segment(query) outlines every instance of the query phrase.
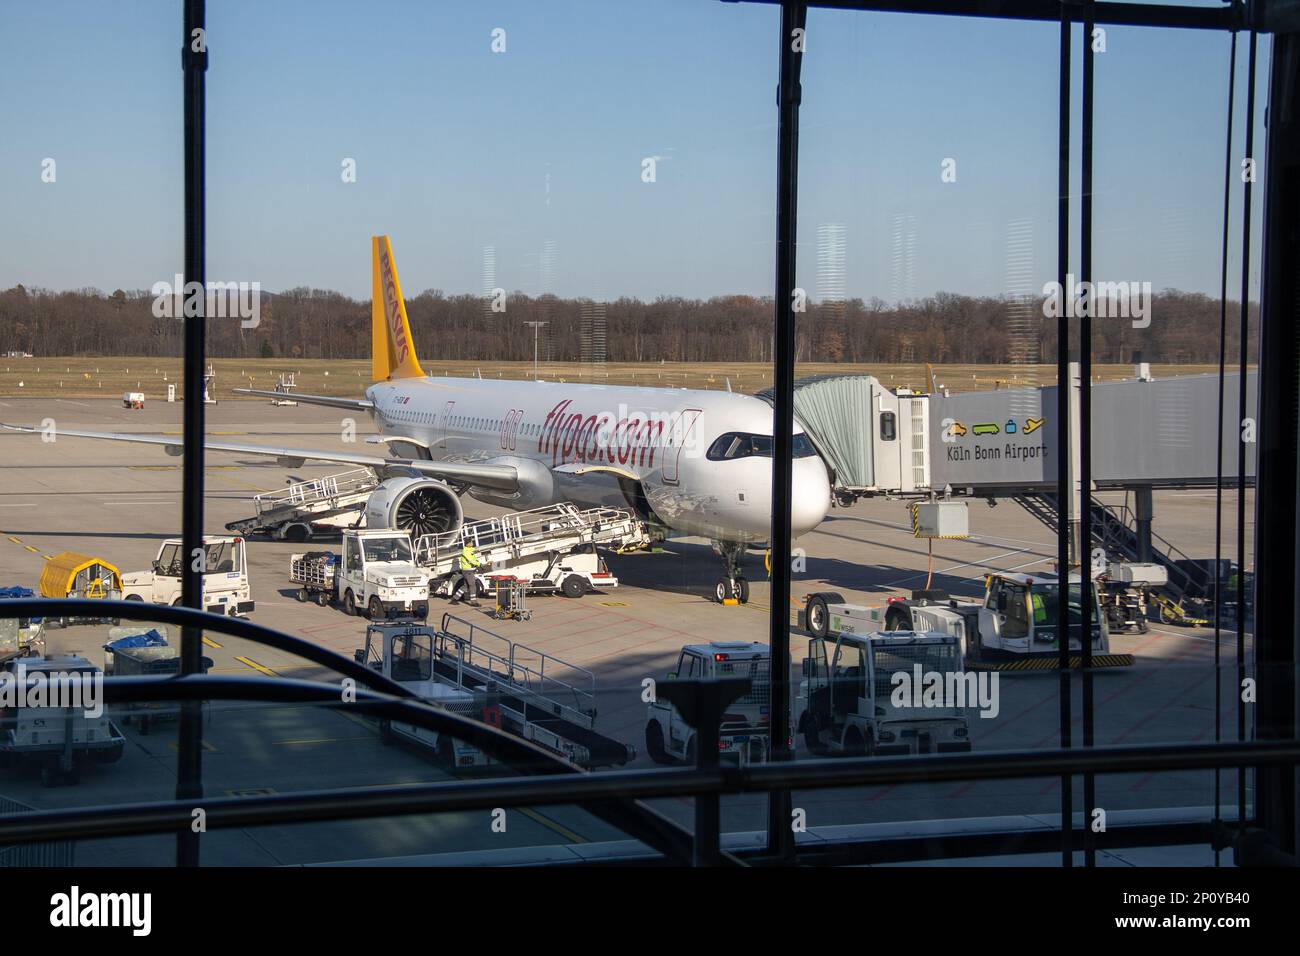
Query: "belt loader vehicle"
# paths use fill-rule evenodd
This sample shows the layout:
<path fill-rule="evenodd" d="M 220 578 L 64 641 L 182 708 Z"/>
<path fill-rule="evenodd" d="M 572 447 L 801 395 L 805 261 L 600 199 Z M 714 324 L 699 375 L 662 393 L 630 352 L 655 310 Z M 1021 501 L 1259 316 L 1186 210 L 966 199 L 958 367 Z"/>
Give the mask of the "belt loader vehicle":
<path fill-rule="evenodd" d="M 339 600 L 345 614 L 354 615 L 364 611 L 371 620 L 383 620 L 391 615 L 427 617 L 430 573 L 415 562 L 409 533 L 397 530 L 348 530 L 343 533 L 343 552 L 341 562 L 332 552 L 312 552 L 292 554 L 290 561 L 290 580 L 300 586 L 297 596 L 299 601 L 306 601 L 315 593 L 317 602 L 323 606 L 333 599 Z"/>
<path fill-rule="evenodd" d="M 254 610 L 255 604 L 251 597 L 245 541 L 242 537 L 204 537 L 204 566 L 202 577 L 202 608 L 211 613 L 233 616 L 246 616 Z M 174 538 L 163 542 L 149 571 L 128 572 L 122 576 L 121 588 L 125 600 L 168 605 L 180 605 L 181 599 L 183 570 L 186 559 L 182 552 L 182 539 Z"/>
<path fill-rule="evenodd" d="M 667 675 L 669 679 L 707 679 L 748 676 L 751 680 L 751 690 L 728 707 L 720 726 L 720 762 L 740 765 L 767 762 L 771 750 L 770 653 L 766 644 L 742 642 L 712 642 L 682 647 L 676 669 Z M 647 753 L 657 763 L 683 762 L 694 765 L 696 758 L 696 733 L 668 701 L 657 699 L 648 704 L 645 734 Z"/>
<path fill-rule="evenodd" d="M 651 538 L 645 523 L 627 511 L 604 508 L 580 509 L 569 503 L 559 504 L 465 524 L 456 530 L 419 537 L 415 542 L 416 561 L 431 574 L 433 593 L 459 599 L 464 586 L 459 571 L 459 556 L 463 547 L 472 545 L 483 563 L 477 574 L 478 591 L 490 594 L 520 582 L 529 594 L 558 592 L 575 599 L 595 590 L 616 587 L 618 582 L 598 553 L 597 548 L 625 551 L 647 546 Z"/>
<path fill-rule="evenodd" d="M 952 634 L 906 630 L 862 634 L 844 631 L 810 640 L 795 705 L 796 725 L 810 751 L 817 755 L 865 756 L 969 751 L 971 747 L 966 709 L 972 700 L 967 681 L 979 675 L 964 675 L 960 640 Z M 926 680 L 935 680 L 942 689 L 937 699 L 923 704 L 917 685 Z M 897 696 L 902 680 L 894 675 L 903 675 L 914 692 Z"/>
<path fill-rule="evenodd" d="M 0 766 L 26 761 L 41 763 L 41 781 L 45 787 L 78 783 L 81 766 L 88 761 L 115 763 L 124 753 L 125 739 L 119 728 L 103 711 L 103 698 L 95 684 L 102 680 L 99 669 L 84 657 L 71 655 L 58 658 L 22 658 L 14 662 L 6 678 L 13 697 L 7 692 L 0 700 Z M 50 694 L 57 687 L 78 699 L 61 701 L 73 706 L 25 706 L 18 702 L 17 695 L 26 693 L 32 682 L 41 682 Z"/>
<path fill-rule="evenodd" d="M 988 575 L 983 600 L 953 599 L 941 591 L 915 591 L 912 599 L 892 598 L 884 605 L 871 607 L 847 603 L 836 593 L 820 592 L 807 596 L 803 618 L 815 638 L 841 632 L 856 633 L 905 630 L 940 631 L 958 637 L 966 664 L 993 665 L 1001 662 L 1012 668 L 1043 669 L 1054 667 L 1059 659 L 1058 636 L 1061 629 L 1060 587 L 1055 574 L 996 573 Z M 1091 650 L 1093 667 L 1131 666 L 1132 655 L 1110 653 L 1109 627 L 1099 599 L 1097 586 L 1092 593 Z M 1069 575 L 1066 623 L 1070 634 L 1071 666 L 1079 666 L 1081 649 L 1076 631 L 1082 616 L 1081 583 L 1078 573 Z"/>
<path fill-rule="evenodd" d="M 366 645 L 355 653 L 355 659 L 392 679 L 407 684 L 419 696 L 433 704 L 488 723 L 533 742 L 579 767 L 619 766 L 634 758 L 636 750 L 596 731 L 595 679 L 591 672 L 505 638 L 453 615 L 445 614 L 438 628 L 414 621 L 372 624 L 367 628 Z M 435 752 L 448 765 L 461 768 L 487 765 L 491 759 L 470 744 L 397 721 L 381 722 L 381 735 L 404 739 Z"/>

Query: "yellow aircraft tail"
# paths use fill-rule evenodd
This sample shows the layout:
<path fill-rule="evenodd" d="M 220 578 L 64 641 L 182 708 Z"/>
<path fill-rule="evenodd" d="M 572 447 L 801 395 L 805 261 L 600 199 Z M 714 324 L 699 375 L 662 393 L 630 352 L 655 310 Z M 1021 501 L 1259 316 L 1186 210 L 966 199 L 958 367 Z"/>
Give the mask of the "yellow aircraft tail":
<path fill-rule="evenodd" d="M 374 381 L 425 376 L 417 359 L 406 309 L 392 255 L 391 247 L 388 236 L 372 236 L 372 372 Z"/>

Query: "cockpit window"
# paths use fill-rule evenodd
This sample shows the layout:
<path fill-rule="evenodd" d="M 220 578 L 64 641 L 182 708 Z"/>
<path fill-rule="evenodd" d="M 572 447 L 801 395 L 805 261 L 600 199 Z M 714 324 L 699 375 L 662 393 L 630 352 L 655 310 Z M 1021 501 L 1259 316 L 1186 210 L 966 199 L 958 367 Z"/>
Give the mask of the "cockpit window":
<path fill-rule="evenodd" d="M 707 459 L 715 461 L 736 459 L 747 457 L 773 457 L 773 436 L 734 432 L 721 435 L 711 445 L 706 455 Z M 813 456 L 815 451 L 809 438 L 803 433 L 793 435 L 792 457 L 797 459 Z"/>

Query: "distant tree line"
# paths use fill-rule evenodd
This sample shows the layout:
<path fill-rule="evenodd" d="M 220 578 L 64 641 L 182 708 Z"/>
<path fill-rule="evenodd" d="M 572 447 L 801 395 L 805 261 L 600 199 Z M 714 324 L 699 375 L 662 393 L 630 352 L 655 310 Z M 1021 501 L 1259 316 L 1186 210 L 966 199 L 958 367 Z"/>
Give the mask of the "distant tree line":
<path fill-rule="evenodd" d="M 538 348 L 544 361 L 606 360 L 612 362 L 767 362 L 772 359 L 773 299 L 738 295 L 703 300 L 666 296 L 647 302 L 625 297 L 609 302 L 514 294 L 504 298 L 505 311 L 494 311 L 489 300 L 472 294 L 449 296 L 435 289 L 406 300 L 419 355 L 432 359 L 524 362 L 533 358 L 533 332 L 524 322 L 543 321 Z M 875 299 L 812 303 L 798 316 L 797 360 L 803 362 L 958 363 L 1055 362 L 1056 321 L 1044 317 L 1040 300 L 968 296 L 946 292 L 898 305 Z M 0 352 L 25 351 L 35 355 L 176 356 L 182 353 L 182 322 L 155 316 L 151 293 L 88 289 L 60 292 L 18 286 L 0 293 Z M 367 358 L 370 350 L 370 303 L 325 290 L 300 288 L 261 296 L 260 325 L 243 329 L 238 319 L 212 319 L 209 324 L 209 351 L 215 357 Z M 1094 319 L 1094 362 L 1212 363 L 1218 360 L 1220 311 L 1218 299 L 1167 289 L 1152 296 L 1149 328 L 1136 328 L 1125 318 Z M 1229 302 L 1226 342 L 1229 359 L 1238 355 L 1238 304 Z M 1252 362 L 1257 305 L 1251 303 Z"/>

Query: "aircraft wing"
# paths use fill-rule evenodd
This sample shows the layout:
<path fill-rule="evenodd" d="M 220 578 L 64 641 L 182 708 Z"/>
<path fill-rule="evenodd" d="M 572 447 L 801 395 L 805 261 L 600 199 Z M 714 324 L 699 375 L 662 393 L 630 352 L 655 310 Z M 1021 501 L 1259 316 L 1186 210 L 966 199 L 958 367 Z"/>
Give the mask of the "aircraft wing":
<path fill-rule="evenodd" d="M 337 397 L 312 395 L 293 392 L 286 392 L 245 388 L 236 388 L 231 391 L 237 394 L 268 397 L 278 399 L 345 409 L 363 411 L 373 408 L 373 402 L 366 399 L 353 399 Z"/>
<path fill-rule="evenodd" d="M 209 451 L 266 456 L 275 459 L 286 467 L 295 468 L 310 460 L 368 467 L 380 470 L 413 471 L 430 477 L 441 478 L 478 487 L 490 488 L 511 492 L 518 489 L 518 472 L 513 466 L 463 462 L 440 462 L 418 459 L 402 459 L 346 452 L 274 447 L 254 444 L 208 440 L 204 446 Z M 54 436 L 126 442 L 162 446 L 169 455 L 177 456 L 183 454 L 182 439 L 161 436 L 55 429 Z M 46 430 L 29 426 L 0 423 L 2 429 L 31 434 L 43 434 Z"/>

